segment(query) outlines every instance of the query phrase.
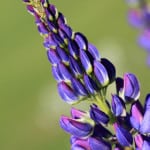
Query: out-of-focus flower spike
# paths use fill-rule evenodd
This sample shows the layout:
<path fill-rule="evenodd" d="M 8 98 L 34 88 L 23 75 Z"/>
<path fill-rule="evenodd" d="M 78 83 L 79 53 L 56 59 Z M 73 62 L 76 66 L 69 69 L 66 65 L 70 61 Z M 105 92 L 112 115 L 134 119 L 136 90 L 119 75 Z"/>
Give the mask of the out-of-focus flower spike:
<path fill-rule="evenodd" d="M 77 59 L 79 56 L 79 48 L 76 42 L 72 40 L 69 40 L 68 47 L 70 55 L 74 57 L 73 58 Z"/>
<path fill-rule="evenodd" d="M 89 76 L 85 74 L 84 77 L 84 83 L 86 88 L 89 92 L 91 94 L 96 94 L 98 89 L 99 89 L 95 81 Z"/>
<path fill-rule="evenodd" d="M 109 84 L 109 80 L 108 73 L 106 69 L 103 64 L 98 61 L 95 60 L 94 63 L 94 73 L 96 77 L 99 82 L 99 84 L 103 87 L 108 85 Z"/>
<path fill-rule="evenodd" d="M 122 95 L 123 93 L 122 94 L 123 90 L 123 82 L 124 82 L 122 78 L 118 77 L 117 77 L 115 81 L 116 81 L 116 91 L 119 96 L 120 96 L 120 93 Z M 122 97 L 122 96 L 121 96 L 121 97 Z"/>
<path fill-rule="evenodd" d="M 88 140 L 81 139 L 77 139 L 72 145 L 71 150 L 91 150 L 89 145 Z"/>
<path fill-rule="evenodd" d="M 57 22 L 60 27 L 65 24 L 67 24 L 66 18 L 65 18 L 63 14 L 59 12 L 57 20 Z"/>
<path fill-rule="evenodd" d="M 80 120 L 74 119 L 64 116 L 63 115 L 60 119 L 60 126 L 67 132 L 77 137 L 82 138 L 86 138 L 92 134 L 93 130 L 93 125 L 90 124 L 82 121 Z"/>
<path fill-rule="evenodd" d="M 109 121 L 109 116 L 107 115 L 102 111 L 95 105 L 91 105 L 90 110 L 90 114 L 91 120 L 92 118 L 95 122 L 100 123 L 102 123 L 107 124 Z"/>
<path fill-rule="evenodd" d="M 140 132 L 143 134 L 150 134 L 150 95 L 149 93 L 146 97 L 145 104 L 145 108 L 144 106 L 145 111 L 144 115 L 143 120 L 140 127 Z"/>
<path fill-rule="evenodd" d="M 125 105 L 123 101 L 119 96 L 114 94 L 113 96 L 112 94 L 112 104 L 111 102 L 113 114 L 118 117 L 119 116 L 124 116 L 125 118 L 126 114 L 126 110 Z"/>
<path fill-rule="evenodd" d="M 54 40 L 53 41 L 52 37 L 50 33 L 45 39 L 43 44 L 46 49 L 53 48 L 51 49 L 56 49 L 57 45 L 58 46 Z"/>
<path fill-rule="evenodd" d="M 97 138 L 91 137 L 88 139 L 89 143 L 89 144 L 91 148 L 91 150 L 101 150 L 99 149 L 104 150 L 111 150 L 111 145 L 107 142 L 102 139 L 103 138 Z"/>
<path fill-rule="evenodd" d="M 141 122 L 142 122 L 143 118 L 143 108 L 140 102 L 138 101 L 137 101 L 133 103 L 131 107 L 130 116 L 130 122 L 132 126 L 133 127 L 137 130 L 139 130 Z"/>
<path fill-rule="evenodd" d="M 88 113 L 78 109 L 72 107 L 71 110 L 71 114 L 72 118 L 76 119 L 80 119 L 85 117 L 86 116 L 87 118 L 88 114 Z"/>
<path fill-rule="evenodd" d="M 76 32 L 75 35 L 74 39 L 77 43 L 80 49 L 85 50 L 89 49 L 88 48 L 88 42 L 86 38 L 82 33 Z"/>
<path fill-rule="evenodd" d="M 53 76 L 57 82 L 60 82 L 64 80 L 63 77 L 62 77 L 60 72 L 58 68 L 58 65 L 54 66 L 52 66 L 52 72 Z"/>
<path fill-rule="evenodd" d="M 65 51 L 66 50 L 64 50 L 61 48 L 57 46 L 56 50 L 57 52 L 57 53 L 61 59 L 61 60 L 64 64 L 69 65 L 69 57 Z"/>
<path fill-rule="evenodd" d="M 80 63 L 72 57 L 70 55 L 70 68 L 72 72 L 75 76 L 75 77 L 79 78 L 83 75 L 83 71 L 84 72 L 82 67 Z"/>
<path fill-rule="evenodd" d="M 101 62 L 106 69 L 108 74 L 109 80 L 109 84 L 113 82 L 115 80 L 116 76 L 116 71 L 115 67 L 108 59 L 104 58 L 103 59 L 102 57 Z"/>
<path fill-rule="evenodd" d="M 148 51 L 150 51 L 150 41 L 149 43 L 150 39 L 150 30 L 149 29 L 145 29 L 140 35 L 138 39 L 138 42 L 141 47 Z"/>
<path fill-rule="evenodd" d="M 100 55 L 98 50 L 94 45 L 89 43 L 88 46 L 88 50 L 89 52 L 95 60 L 100 61 Z"/>
<path fill-rule="evenodd" d="M 70 82 L 72 78 L 72 74 L 71 73 L 68 69 L 67 66 L 66 67 L 63 63 L 59 63 L 58 66 L 60 72 L 62 77 L 64 78 L 64 81 L 69 82 Z"/>
<path fill-rule="evenodd" d="M 142 13 L 141 10 L 137 9 L 133 9 L 131 8 L 128 13 L 128 21 L 133 27 L 140 28 L 143 26 L 144 22 L 142 17 Z"/>
<path fill-rule="evenodd" d="M 137 150 L 144 150 L 142 149 L 144 140 L 143 139 L 142 135 L 138 134 L 134 137 L 134 139 Z"/>
<path fill-rule="evenodd" d="M 124 89 L 123 87 L 124 92 L 124 96 L 126 101 L 130 102 L 131 100 L 135 100 L 135 101 L 139 99 L 140 93 L 140 86 L 138 81 L 135 75 L 130 73 L 126 73 L 124 76 Z"/>
<path fill-rule="evenodd" d="M 58 65 L 56 64 L 60 63 L 61 60 L 56 50 L 50 49 L 46 51 L 48 52 L 47 53 L 48 59 L 51 63 L 53 65 Z"/>
<path fill-rule="evenodd" d="M 80 49 L 80 54 L 81 62 L 87 74 L 91 74 L 93 70 L 93 69 L 90 58 L 89 57 L 86 52 L 87 51 L 81 50 Z"/>
<path fill-rule="evenodd" d="M 73 104 L 78 102 L 78 97 L 74 90 L 68 85 L 64 82 L 59 82 L 61 83 L 58 83 L 57 89 L 58 87 L 58 92 L 62 99 L 66 102 L 70 104 Z"/>
<path fill-rule="evenodd" d="M 132 135 L 124 128 L 117 123 L 115 123 L 114 126 L 115 131 L 116 135 L 117 138 L 119 143 L 123 146 L 131 146 L 133 141 Z"/>
<path fill-rule="evenodd" d="M 71 83 L 74 90 L 74 92 L 75 90 L 79 97 L 80 96 L 87 96 L 88 95 L 88 91 L 86 90 L 84 86 L 80 81 L 75 78 L 72 78 Z"/>

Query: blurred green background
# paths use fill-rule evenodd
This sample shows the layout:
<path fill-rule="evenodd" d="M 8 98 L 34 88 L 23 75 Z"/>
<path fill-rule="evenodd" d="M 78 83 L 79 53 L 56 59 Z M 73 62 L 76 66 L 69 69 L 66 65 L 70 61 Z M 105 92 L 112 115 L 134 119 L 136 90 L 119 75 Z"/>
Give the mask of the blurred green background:
<path fill-rule="evenodd" d="M 11 1 L 1 1 L 0 8 L 0 71 L 0 150 L 61 150 L 69 150 L 69 136 L 60 129 L 59 124 L 59 118 L 61 114 L 69 114 L 70 106 L 64 103 L 59 97 L 56 90 L 56 83 L 52 77 L 50 69 L 50 65 L 47 59 L 45 50 L 42 44 L 43 40 L 39 35 L 35 26 L 33 17 L 27 13 L 25 6 L 22 1 L 16 0 Z M 146 54 L 143 50 L 139 48 L 136 42 L 138 31 L 129 26 L 126 19 L 127 9 L 126 2 L 118 0 L 114 1 L 106 0 L 82 0 L 84 1 L 78 0 L 73 1 L 67 0 L 51 0 L 51 3 L 55 4 L 59 10 L 66 16 L 68 23 L 75 31 L 79 31 L 85 34 L 90 42 L 94 44 L 99 48 L 101 56 L 109 58 L 115 65 L 117 69 L 117 73 L 120 77 L 126 72 L 131 72 L 136 74 L 140 81 L 141 85 L 141 100 L 144 100 L 145 96 L 150 90 L 149 80 L 150 74 L 150 68 L 147 67 L 145 62 Z"/>

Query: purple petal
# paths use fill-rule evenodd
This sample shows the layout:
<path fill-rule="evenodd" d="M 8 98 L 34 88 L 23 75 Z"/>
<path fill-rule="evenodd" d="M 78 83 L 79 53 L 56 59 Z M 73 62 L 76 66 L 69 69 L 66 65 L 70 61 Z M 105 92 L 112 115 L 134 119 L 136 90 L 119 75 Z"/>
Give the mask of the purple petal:
<path fill-rule="evenodd" d="M 135 100 L 139 99 L 140 93 L 140 86 L 138 81 L 135 75 L 130 73 L 126 73 L 124 76 L 124 92 L 125 100 L 129 101 L 134 100 Z"/>
<path fill-rule="evenodd" d="M 62 116 L 60 119 L 60 126 L 67 132 L 77 137 L 87 137 L 91 134 L 93 130 L 93 126 L 90 125 L 90 124 L 83 122 L 80 121 L 75 119 L 72 119 L 68 117 Z"/>
<path fill-rule="evenodd" d="M 126 116 L 126 114 L 125 105 L 123 101 L 120 97 L 116 95 L 112 95 L 112 101 L 111 106 L 112 104 L 112 110 L 114 114 L 114 115 L 118 117 L 119 116 Z"/>
<path fill-rule="evenodd" d="M 142 150 L 149 150 L 150 148 L 150 141 L 148 140 L 144 140 L 143 147 L 142 145 Z"/>
<path fill-rule="evenodd" d="M 27 5 L 27 10 L 31 15 L 35 15 L 35 13 L 34 9 L 32 5 Z"/>
<path fill-rule="evenodd" d="M 137 134 L 134 138 L 135 144 L 137 149 L 138 148 L 140 150 L 142 150 L 143 143 L 143 139 L 141 135 L 139 134 Z"/>
<path fill-rule="evenodd" d="M 57 18 L 58 18 L 58 11 L 56 7 L 54 5 L 50 4 L 49 6 L 49 10 L 54 17 Z"/>
<path fill-rule="evenodd" d="M 69 86 L 64 82 L 60 82 L 59 84 L 58 82 L 57 89 L 58 87 L 58 92 L 61 98 L 66 102 L 70 104 L 72 104 L 78 102 L 78 97 L 71 87 Z"/>
<path fill-rule="evenodd" d="M 95 60 L 94 63 L 94 72 L 97 79 L 102 87 L 108 85 L 109 81 L 108 73 L 106 69 L 103 65 L 103 64 L 98 61 Z"/>
<path fill-rule="evenodd" d="M 81 110 L 75 108 L 71 108 L 71 114 L 72 118 L 77 119 L 79 119 L 85 116 L 87 116 L 87 113 Z"/>
<path fill-rule="evenodd" d="M 66 18 L 65 18 L 63 14 L 59 12 L 57 20 L 57 22 L 60 27 L 65 24 L 67 24 Z"/>
<path fill-rule="evenodd" d="M 73 35 L 73 31 L 72 30 L 70 26 L 69 28 L 69 26 L 65 24 L 61 24 L 60 28 L 67 34 L 68 38 L 70 38 L 71 39 Z"/>
<path fill-rule="evenodd" d="M 122 93 L 123 87 L 123 79 L 119 77 L 117 77 L 116 80 L 116 91 L 119 96 L 119 93 Z"/>
<path fill-rule="evenodd" d="M 132 145 L 133 139 L 131 134 L 125 129 L 116 123 L 114 125 L 116 136 L 118 140 L 119 143 L 123 146 L 128 146 Z"/>
<path fill-rule="evenodd" d="M 74 78 L 71 80 L 71 83 L 74 90 L 75 92 L 76 90 L 76 93 L 80 96 L 87 96 L 88 94 L 88 92 L 83 84 L 78 80 Z"/>
<path fill-rule="evenodd" d="M 60 82 L 64 80 L 64 78 L 62 77 L 60 72 L 58 68 L 58 64 L 57 66 L 52 66 L 52 72 L 53 76 L 57 82 Z"/>
<path fill-rule="evenodd" d="M 85 50 L 89 49 L 88 48 L 88 42 L 85 36 L 81 33 L 77 32 L 76 34 L 75 32 L 75 38 L 74 38 L 78 45 L 80 49 Z"/>
<path fill-rule="evenodd" d="M 90 114 L 91 120 L 92 118 L 95 122 L 100 123 L 108 124 L 107 123 L 109 122 L 109 118 L 108 115 L 107 115 L 99 109 L 96 105 L 92 105 L 90 108 Z"/>
<path fill-rule="evenodd" d="M 84 77 L 84 82 L 86 89 L 90 92 L 88 93 L 95 94 L 96 94 L 97 90 L 99 89 L 96 83 L 95 82 L 92 78 L 85 74 Z"/>
<path fill-rule="evenodd" d="M 91 137 L 87 140 L 89 140 L 89 143 L 91 150 L 111 150 L 111 145 L 102 139 L 100 138 L 95 138 Z"/>

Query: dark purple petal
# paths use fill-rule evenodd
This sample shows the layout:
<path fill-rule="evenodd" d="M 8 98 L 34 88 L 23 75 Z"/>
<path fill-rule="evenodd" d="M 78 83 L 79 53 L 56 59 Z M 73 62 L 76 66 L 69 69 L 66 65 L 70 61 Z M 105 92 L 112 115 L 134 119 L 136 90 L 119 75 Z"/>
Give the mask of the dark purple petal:
<path fill-rule="evenodd" d="M 109 79 L 109 83 L 111 83 L 115 80 L 116 76 L 116 71 L 115 67 L 108 59 L 104 58 L 103 59 L 102 57 L 101 62 L 107 71 Z"/>
<path fill-rule="evenodd" d="M 65 51 L 65 50 L 57 46 L 56 50 L 58 54 L 61 59 L 62 63 L 63 61 L 67 66 L 69 63 L 69 57 Z"/>
<path fill-rule="evenodd" d="M 89 57 L 86 52 L 87 51 L 81 50 L 80 51 L 80 56 L 81 62 L 87 74 L 90 74 L 93 70 L 93 68 Z"/>
<path fill-rule="evenodd" d="M 73 89 L 64 82 L 60 82 L 59 84 L 58 82 L 57 89 L 58 87 L 58 92 L 61 98 L 66 102 L 70 104 L 72 104 L 78 102 L 78 97 L 76 93 L 75 94 L 75 90 L 74 92 Z"/>
<path fill-rule="evenodd" d="M 58 66 L 59 70 L 61 74 L 61 75 L 66 82 L 70 82 L 72 78 L 72 74 L 71 73 L 67 67 L 67 65 L 66 67 L 63 63 L 59 63 Z"/>
<path fill-rule="evenodd" d="M 126 116 L 126 112 L 125 105 L 123 101 L 120 97 L 116 95 L 112 95 L 112 104 L 111 102 L 112 108 L 112 112 L 113 110 L 114 115 L 118 117 L 119 116 Z"/>
<path fill-rule="evenodd" d="M 140 127 L 140 132 L 143 134 L 149 134 L 150 132 L 150 95 L 149 93 L 146 97 L 145 104 L 145 111 L 144 115 L 143 120 Z"/>
<path fill-rule="evenodd" d="M 96 94 L 97 90 L 99 89 L 95 81 L 89 76 L 85 74 L 84 77 L 84 82 L 86 89 L 90 92 L 88 93 L 95 94 Z"/>
<path fill-rule="evenodd" d="M 52 32 L 57 33 L 58 28 L 56 24 L 52 21 L 48 20 L 47 23 L 48 23 L 48 27 L 51 33 Z"/>
<path fill-rule="evenodd" d="M 45 35 L 46 34 L 47 36 L 49 32 L 46 26 L 42 23 L 38 24 L 37 25 L 38 30 L 41 35 Z"/>
<path fill-rule="evenodd" d="M 57 82 L 60 82 L 64 80 L 64 79 L 61 75 L 60 70 L 59 72 L 58 66 L 52 66 L 52 72 L 53 76 Z"/>
<path fill-rule="evenodd" d="M 75 35 L 74 39 L 77 43 L 80 49 L 85 50 L 89 49 L 88 48 L 88 42 L 85 36 L 81 33 L 77 32 L 76 34 L 75 32 Z"/>
<path fill-rule="evenodd" d="M 58 32 L 61 38 L 64 42 L 67 46 L 68 44 L 68 37 L 66 33 L 61 29 L 58 29 Z"/>
<path fill-rule="evenodd" d="M 132 126 L 133 127 L 137 130 L 139 130 L 140 125 L 143 119 L 143 108 L 140 102 L 138 101 L 137 101 L 133 103 L 131 107 L 130 118 L 130 122 Z"/>
<path fill-rule="evenodd" d="M 116 123 L 114 125 L 116 136 L 118 140 L 119 143 L 123 146 L 128 146 L 132 145 L 133 140 L 132 136 L 127 130 Z"/>
<path fill-rule="evenodd" d="M 60 126 L 67 132 L 75 136 L 80 138 L 81 137 L 87 137 L 91 134 L 93 130 L 93 126 L 87 123 L 74 119 L 72 119 L 68 117 L 62 116 L 60 119 Z"/>
<path fill-rule="evenodd" d="M 76 93 L 80 96 L 87 96 L 88 94 L 88 92 L 85 87 L 80 81 L 75 78 L 74 77 L 71 81 L 72 86 L 74 90 L 75 92 L 76 90 Z"/>
<path fill-rule="evenodd" d="M 141 34 L 138 39 L 138 43 L 139 43 L 141 47 L 148 51 L 150 51 L 150 30 L 144 30 Z"/>
<path fill-rule="evenodd" d="M 98 49 L 93 45 L 89 43 L 88 46 L 88 50 L 89 52 L 95 60 L 100 61 L 100 57 Z"/>
<path fill-rule="evenodd" d="M 134 138 L 135 144 L 137 149 L 138 148 L 140 150 L 142 150 L 143 143 L 143 139 L 141 135 L 139 134 L 137 134 Z"/>
<path fill-rule="evenodd" d="M 123 88 L 123 79 L 119 77 L 117 77 L 116 80 L 116 91 L 118 95 L 122 92 Z"/>
<path fill-rule="evenodd" d="M 97 79 L 102 87 L 105 86 L 107 86 L 109 82 L 108 72 L 107 71 L 103 64 L 98 61 L 95 60 L 94 63 L 94 73 Z"/>
<path fill-rule="evenodd" d="M 73 35 L 73 31 L 72 30 L 70 26 L 69 28 L 69 26 L 65 24 L 61 24 L 60 28 L 67 34 L 68 38 L 70 38 L 71 39 Z"/>
<path fill-rule="evenodd" d="M 124 76 L 124 94 L 125 100 L 129 101 L 130 102 L 131 100 L 135 100 L 139 99 L 140 93 L 140 86 L 138 81 L 135 75 L 130 73 L 126 73 Z"/>
<path fill-rule="evenodd" d="M 76 42 L 72 40 L 69 40 L 68 47 L 70 55 L 74 57 L 73 58 L 77 59 L 79 56 L 79 48 Z"/>
<path fill-rule="evenodd" d="M 66 18 L 65 18 L 63 14 L 59 12 L 57 20 L 57 22 L 60 27 L 65 24 L 67 24 Z"/>
<path fill-rule="evenodd" d="M 83 117 L 89 115 L 87 113 L 81 110 L 75 108 L 71 108 L 71 114 L 72 118 L 77 119 L 79 119 Z"/>
<path fill-rule="evenodd" d="M 75 76 L 75 77 L 80 78 L 83 74 L 83 69 L 79 61 L 76 60 L 72 57 L 70 57 L 70 68 L 72 72 Z"/>
<path fill-rule="evenodd" d="M 108 115 L 107 115 L 102 111 L 95 105 L 92 105 L 90 108 L 90 114 L 91 120 L 92 118 L 95 122 L 100 123 L 108 124 L 107 123 L 109 122 L 109 118 Z"/>
<path fill-rule="evenodd" d="M 49 10 L 53 16 L 57 19 L 58 17 L 58 11 L 56 7 L 54 5 L 50 4 L 49 6 Z"/>
<path fill-rule="evenodd" d="M 91 137 L 87 140 L 89 140 L 89 143 L 91 150 L 111 150 L 111 145 L 107 142 L 100 138 L 95 138 Z"/>
<path fill-rule="evenodd" d="M 56 50 L 50 49 L 48 51 L 47 49 L 47 54 L 48 58 L 52 65 L 58 65 L 56 64 L 60 63 L 61 60 Z"/>

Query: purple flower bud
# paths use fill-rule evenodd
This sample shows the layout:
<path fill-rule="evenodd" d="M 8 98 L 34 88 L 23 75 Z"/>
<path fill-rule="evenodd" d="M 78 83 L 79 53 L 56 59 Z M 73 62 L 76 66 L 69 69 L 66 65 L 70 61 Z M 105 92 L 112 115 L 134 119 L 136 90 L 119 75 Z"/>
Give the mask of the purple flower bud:
<path fill-rule="evenodd" d="M 66 18 L 65 18 L 63 14 L 59 12 L 57 20 L 57 22 L 60 27 L 65 24 L 67 24 Z"/>
<path fill-rule="evenodd" d="M 58 29 L 58 32 L 61 38 L 66 45 L 68 45 L 68 37 L 66 33 L 61 29 Z"/>
<path fill-rule="evenodd" d="M 73 58 L 77 59 L 79 55 L 79 48 L 76 42 L 72 40 L 69 40 L 68 46 L 69 52 L 71 55 L 72 57 L 73 55 Z"/>
<path fill-rule="evenodd" d="M 56 24 L 52 21 L 49 20 L 47 21 L 48 25 L 50 31 L 49 32 L 57 33 L 57 29 L 58 31 L 57 27 L 58 28 Z"/>
<path fill-rule="evenodd" d="M 65 24 L 61 24 L 60 28 L 65 32 L 70 39 L 71 39 L 73 35 L 73 31 L 72 30 L 70 26 L 69 28 L 69 26 Z"/>
<path fill-rule="evenodd" d="M 68 68 L 67 69 L 67 65 L 66 67 L 63 63 L 59 63 L 58 66 L 58 68 L 60 72 L 62 77 L 63 77 L 64 81 L 69 82 L 70 82 L 71 78 L 72 80 L 72 75 Z"/>
<path fill-rule="evenodd" d="M 88 140 L 78 139 L 72 144 L 71 150 L 91 150 L 89 145 Z"/>
<path fill-rule="evenodd" d="M 144 115 L 143 120 L 140 127 L 140 132 L 143 134 L 149 134 L 150 132 L 150 95 L 149 93 L 146 97 L 145 104 L 145 109 L 144 107 L 145 111 Z"/>
<path fill-rule="evenodd" d="M 103 65 L 103 64 L 98 61 L 95 60 L 94 63 L 94 73 L 97 79 L 102 87 L 105 86 L 107 86 L 109 82 L 109 80 L 108 73 L 106 69 Z"/>
<path fill-rule="evenodd" d="M 86 52 L 87 51 L 81 50 L 80 51 L 80 56 L 81 62 L 87 74 L 90 74 L 93 70 L 93 68 L 89 57 Z"/>
<path fill-rule="evenodd" d="M 143 143 L 143 139 L 141 135 L 139 134 L 137 134 L 134 138 L 135 144 L 137 149 L 140 150 L 144 150 L 142 149 Z"/>
<path fill-rule="evenodd" d="M 31 15 L 35 15 L 35 13 L 34 9 L 32 5 L 27 5 L 27 10 Z"/>
<path fill-rule="evenodd" d="M 111 145 L 107 142 L 100 138 L 95 138 L 91 137 L 88 139 L 91 150 L 111 150 Z"/>
<path fill-rule="evenodd" d="M 95 94 L 96 94 L 97 90 L 99 89 L 95 81 L 89 76 L 85 74 L 84 77 L 84 82 L 86 89 L 90 92 L 88 93 Z"/>
<path fill-rule="evenodd" d="M 138 39 L 138 41 L 141 47 L 148 51 L 150 51 L 150 30 L 149 29 L 145 29 L 147 30 L 144 30 L 144 32 L 142 32 Z"/>
<path fill-rule="evenodd" d="M 85 36 L 81 33 L 77 32 L 76 34 L 75 32 L 75 38 L 74 38 L 78 45 L 80 49 L 85 50 L 89 49 L 88 48 L 88 42 Z"/>
<path fill-rule="evenodd" d="M 57 89 L 58 87 L 58 92 L 62 99 L 66 102 L 70 104 L 76 103 L 78 101 L 78 97 L 76 93 L 75 94 L 75 90 L 74 92 L 73 89 L 68 85 L 64 82 L 59 82 L 61 83 L 58 83 Z"/>
<path fill-rule="evenodd" d="M 75 108 L 71 108 L 71 115 L 73 119 L 80 119 L 85 116 L 88 116 L 88 113 L 81 110 Z"/>
<path fill-rule="evenodd" d="M 57 82 L 60 82 L 64 80 L 63 77 L 62 77 L 58 67 L 58 65 L 56 66 L 52 66 L 52 72 L 53 76 Z"/>
<path fill-rule="evenodd" d="M 69 63 L 69 57 L 65 51 L 66 50 L 64 50 L 61 48 L 57 46 L 56 50 L 57 52 L 57 53 L 61 59 L 61 61 L 68 65 Z"/>
<path fill-rule="evenodd" d="M 141 103 L 138 101 L 137 101 L 133 103 L 131 107 L 130 118 L 130 122 L 132 126 L 133 127 L 137 130 L 139 130 L 140 125 L 143 119 L 143 109 Z"/>
<path fill-rule="evenodd" d="M 89 43 L 88 46 L 88 50 L 89 52 L 95 60 L 100 61 L 100 57 L 98 49 L 93 45 Z"/>
<path fill-rule="evenodd" d="M 56 7 L 54 5 L 50 4 L 48 8 L 49 8 L 49 10 L 53 16 L 57 19 L 58 17 L 58 11 Z"/>
<path fill-rule="evenodd" d="M 47 54 L 48 58 L 52 65 L 58 65 L 56 64 L 60 63 L 61 60 L 56 50 L 50 49 L 48 51 L 47 49 Z"/>
<path fill-rule="evenodd" d="M 119 143 L 123 146 L 128 146 L 132 145 L 133 140 L 132 136 L 127 130 L 116 123 L 115 122 L 114 127 L 116 135 L 117 138 Z"/>
<path fill-rule="evenodd" d="M 142 14 L 141 10 L 135 9 L 133 9 L 133 8 L 129 10 L 128 15 L 128 20 L 129 22 L 133 27 L 140 28 L 143 26 L 143 21 Z"/>
<path fill-rule="evenodd" d="M 49 32 L 47 28 L 43 23 L 41 23 L 37 24 L 37 26 L 38 30 L 41 35 L 46 35 L 44 34 L 48 35 Z"/>
<path fill-rule="evenodd" d="M 90 115 L 91 119 L 92 119 L 96 122 L 98 123 L 102 123 L 107 124 L 109 122 L 109 118 L 108 115 L 107 115 L 102 111 L 95 105 L 91 105 L 90 111 Z"/>
<path fill-rule="evenodd" d="M 78 80 L 74 78 L 71 80 L 71 81 L 73 89 L 74 89 L 74 92 L 75 90 L 79 97 L 80 96 L 87 96 L 88 94 L 88 92 L 82 83 Z"/>
<path fill-rule="evenodd" d="M 123 86 L 123 82 L 124 82 L 122 78 L 118 77 L 116 79 L 116 91 L 119 96 L 121 92 L 122 94 Z"/>
<path fill-rule="evenodd" d="M 139 99 L 140 93 L 140 86 L 138 81 L 135 75 L 130 73 L 126 73 L 124 76 L 124 90 L 123 88 L 124 92 L 124 96 L 126 101 L 136 100 Z"/>
<path fill-rule="evenodd" d="M 77 137 L 82 138 L 80 137 L 84 138 L 87 137 L 91 135 L 93 131 L 93 126 L 91 124 L 84 122 L 80 120 L 74 119 L 68 117 L 62 116 L 60 119 L 60 126 L 67 132 Z"/>
<path fill-rule="evenodd" d="M 103 59 L 102 57 L 101 62 L 107 71 L 109 79 L 109 83 L 111 83 L 115 80 L 116 76 L 116 70 L 114 66 L 108 59 L 104 58 Z"/>
<path fill-rule="evenodd" d="M 118 117 L 119 116 L 126 116 L 126 112 L 125 105 L 123 101 L 120 97 L 116 95 L 112 95 L 112 104 L 111 102 L 112 108 L 112 112 L 113 110 L 114 115 Z"/>
<path fill-rule="evenodd" d="M 50 33 L 45 39 L 43 44 L 46 49 L 53 48 L 51 49 L 56 49 L 57 45 L 57 44 L 52 38 Z"/>

